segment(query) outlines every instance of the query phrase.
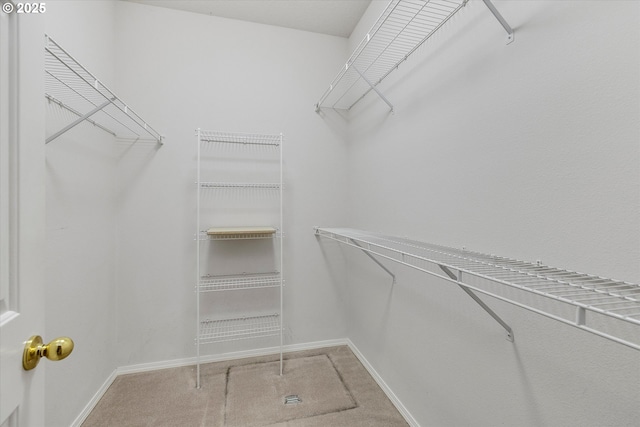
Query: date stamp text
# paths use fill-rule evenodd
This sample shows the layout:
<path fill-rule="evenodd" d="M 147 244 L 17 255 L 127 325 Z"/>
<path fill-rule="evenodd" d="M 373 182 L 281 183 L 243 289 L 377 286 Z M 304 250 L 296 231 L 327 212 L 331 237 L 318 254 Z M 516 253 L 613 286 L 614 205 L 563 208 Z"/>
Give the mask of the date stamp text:
<path fill-rule="evenodd" d="M 10 14 L 14 12 L 18 14 L 42 14 L 46 12 L 46 3 L 42 2 L 15 2 L 7 1 L 2 4 L 2 11 L 7 14 Z"/>

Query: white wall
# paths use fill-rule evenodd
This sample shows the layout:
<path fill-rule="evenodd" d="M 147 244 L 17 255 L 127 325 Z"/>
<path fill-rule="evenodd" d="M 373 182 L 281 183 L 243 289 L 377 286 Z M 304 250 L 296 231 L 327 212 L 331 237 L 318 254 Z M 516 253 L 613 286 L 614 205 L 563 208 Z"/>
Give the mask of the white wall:
<path fill-rule="evenodd" d="M 312 226 L 325 221 L 346 222 L 346 150 L 344 121 L 329 126 L 314 112 L 313 104 L 326 85 L 326 78 L 345 58 L 347 41 L 341 38 L 118 1 L 116 36 L 118 86 L 133 106 L 167 137 L 161 149 L 149 144 L 122 145 L 118 166 L 118 301 L 117 305 L 119 366 L 194 356 L 195 310 L 194 282 L 195 278 L 195 129 L 264 133 L 284 133 L 285 225 L 285 322 L 289 331 L 286 344 L 341 338 L 346 335 L 346 323 L 342 306 L 343 288 L 334 284 L 312 232 Z M 210 346 L 204 349 L 205 355 L 278 344 L 276 340 L 257 341 L 251 340 Z M 255 299 L 249 292 L 244 298 Z"/>
<path fill-rule="evenodd" d="M 57 426 L 70 425 L 76 417 L 117 366 L 115 356 L 115 251 L 116 209 L 114 180 L 116 169 L 115 144 L 112 135 L 84 123 L 46 145 L 46 330 L 43 339 L 50 340 L 58 336 L 70 336 L 75 342 L 74 352 L 64 361 L 48 364 L 46 371 L 46 425 Z M 113 35 L 115 3 L 111 1 L 78 2 L 74 1 L 47 1 L 44 31 L 115 92 L 115 55 Z M 47 103 L 47 136 L 77 118 L 55 105 Z"/>
<path fill-rule="evenodd" d="M 55 1 L 47 4 L 46 32 L 166 136 L 164 147 L 143 141 L 114 140 L 111 136 L 84 123 L 47 145 L 47 336 L 70 335 L 77 345 L 70 359 L 47 370 L 47 386 L 66 393 L 47 392 L 47 420 L 53 425 L 69 425 L 117 366 L 194 357 L 195 309 L 194 283 L 195 251 L 193 236 L 195 224 L 195 127 L 242 132 L 284 133 L 285 137 L 285 319 L 288 329 L 286 345 L 345 337 L 347 331 L 342 308 L 343 289 L 335 283 L 312 233 L 312 226 L 325 220 L 346 221 L 346 123 L 342 119 L 328 126 L 313 111 L 314 98 L 324 90 L 325 78 L 345 58 L 346 39 L 120 2 L 76 2 Z M 277 344 L 277 340 L 254 342 L 250 341 L 211 347 L 203 352 L 213 354 Z M 46 114 L 49 135 L 73 117 L 50 105 Z"/>
<path fill-rule="evenodd" d="M 72 52 L 167 137 L 163 148 L 146 142 L 108 141 L 95 129 L 76 129 L 47 147 L 47 263 L 48 289 L 47 336 L 70 335 L 77 341 L 74 357 L 47 370 L 47 386 L 68 391 L 47 393 L 47 411 L 53 425 L 68 425 L 115 367 L 194 356 L 195 304 L 194 285 L 195 128 L 285 134 L 286 321 L 291 331 L 286 343 L 301 343 L 349 336 L 422 425 L 627 425 L 638 419 L 638 353 L 495 301 L 487 302 L 515 328 L 516 343 L 507 342 L 498 326 L 458 289 L 397 268 L 398 282 L 392 289 L 386 276 L 364 256 L 315 239 L 311 226 L 345 224 L 473 249 L 636 282 L 640 281 L 638 208 L 640 204 L 638 98 L 639 4 L 632 2 L 495 2 L 517 31 L 515 43 L 506 47 L 504 31 L 480 2 L 472 2 L 381 86 L 396 108 L 394 115 L 372 93 L 355 108 L 349 124 L 335 112 L 314 113 L 313 105 L 347 55 L 347 40 L 333 37 L 122 2 L 47 2 L 47 32 Z M 374 1 L 357 34 L 358 40 L 379 14 L 381 2 Z M 253 348 L 255 341 L 210 347 L 211 354 Z M 104 347 L 115 344 L 115 354 Z"/>
<path fill-rule="evenodd" d="M 638 95 L 640 91 L 640 5 L 636 2 L 584 1 L 579 2 L 495 1 L 496 6 L 516 31 L 515 43 L 506 46 L 506 33 L 480 1 L 472 2 L 379 87 L 395 106 L 394 114 L 372 93 L 351 111 L 349 169 L 351 226 L 410 237 L 440 244 L 496 254 L 638 283 L 640 279 L 640 173 L 640 105 Z M 359 251 L 349 251 L 349 337 L 364 354 L 421 425 L 633 425 L 639 419 L 640 369 L 638 352 L 485 297 L 486 301 L 515 329 L 516 343 L 507 342 L 500 327 L 458 288 L 394 266 L 399 280 L 392 288 L 388 276 Z M 378 17 L 380 3 L 374 1 L 367 16 Z M 370 21 L 353 34 L 359 38 Z"/>

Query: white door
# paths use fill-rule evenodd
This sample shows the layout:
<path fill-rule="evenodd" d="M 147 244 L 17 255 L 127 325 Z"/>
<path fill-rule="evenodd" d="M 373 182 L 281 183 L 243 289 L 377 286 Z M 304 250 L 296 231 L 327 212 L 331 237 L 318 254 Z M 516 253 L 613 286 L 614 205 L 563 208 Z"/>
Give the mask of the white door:
<path fill-rule="evenodd" d="M 34 15 L 19 15 L 7 12 L 6 0 L 0 0 L 3 9 L 0 13 L 0 427 L 44 426 L 44 371 L 46 361 L 33 370 L 25 371 L 22 366 L 23 343 L 31 336 L 44 334 L 44 284 L 43 269 L 45 219 L 44 174 L 44 144 L 43 31 L 42 18 Z"/>

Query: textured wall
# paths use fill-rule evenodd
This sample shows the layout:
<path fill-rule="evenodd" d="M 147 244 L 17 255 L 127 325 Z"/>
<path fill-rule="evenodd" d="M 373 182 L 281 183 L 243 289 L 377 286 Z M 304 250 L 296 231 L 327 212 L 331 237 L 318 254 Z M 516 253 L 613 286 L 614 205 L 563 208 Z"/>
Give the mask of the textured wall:
<path fill-rule="evenodd" d="M 345 57 L 346 39 L 124 2 L 118 4 L 116 33 L 118 85 L 166 136 L 165 145 L 160 149 L 148 144 L 123 146 L 118 166 L 118 323 L 119 365 L 127 365 L 195 356 L 195 297 L 193 291 L 195 276 L 195 129 L 256 133 L 284 133 L 285 233 L 285 322 L 289 330 L 286 344 L 301 343 L 345 337 L 346 331 L 340 287 L 334 286 L 312 231 L 312 226 L 329 219 L 338 223 L 346 220 L 346 151 L 344 122 L 329 126 L 313 111 L 314 99 L 324 91 L 327 77 Z M 259 312 L 262 298 L 270 298 L 267 291 L 230 295 L 217 294 L 212 297 L 238 307 L 245 305 Z M 276 345 L 276 339 L 260 341 L 250 340 L 204 347 L 205 355 Z M 212 318 L 220 317 L 221 311 L 208 311 Z"/>
<path fill-rule="evenodd" d="M 639 3 L 602 1 L 560 2 L 494 2 L 516 31 L 515 43 L 505 45 L 506 33 L 481 2 L 472 2 L 379 87 L 395 106 L 394 114 L 372 93 L 352 110 L 350 126 L 350 225 L 456 247 L 461 247 L 634 282 L 640 282 L 640 173 L 640 106 Z M 499 327 L 458 288 L 395 266 L 399 282 L 391 288 L 388 276 L 357 250 L 349 254 L 349 336 L 422 425 L 630 425 L 638 421 L 638 352 L 485 297 L 488 303 L 515 329 L 516 342 L 510 344 Z M 377 18 L 382 4 L 374 1 L 367 16 Z M 357 35 L 372 24 L 363 22 Z"/>
<path fill-rule="evenodd" d="M 85 123 L 51 143 L 47 150 L 47 335 L 70 335 L 77 342 L 72 362 L 47 371 L 47 382 L 71 391 L 47 395 L 47 418 L 55 425 L 69 425 L 117 366 L 194 357 L 195 313 L 195 250 L 193 236 L 195 225 L 195 129 L 285 134 L 285 299 L 286 345 L 345 337 L 346 331 L 341 293 L 310 230 L 327 219 L 337 223 L 346 221 L 346 122 L 338 119 L 329 126 L 313 111 L 313 100 L 325 89 L 325 79 L 345 57 L 346 39 L 121 2 L 58 2 L 47 4 L 46 31 L 166 137 L 164 147 L 143 141 L 116 140 Z M 277 340 L 247 341 L 207 347 L 202 354 L 215 354 L 277 344 Z M 47 120 L 50 134 L 70 116 L 49 105 Z M 228 302 L 258 308 L 265 293 L 257 292 Z"/>
<path fill-rule="evenodd" d="M 638 353 L 493 300 L 487 302 L 515 328 L 516 343 L 507 342 L 498 326 L 458 289 L 397 267 L 398 282 L 392 289 L 386 276 L 363 254 L 316 242 L 310 227 L 348 225 L 421 238 L 435 243 L 468 248 L 636 282 L 640 281 L 638 207 L 640 203 L 639 150 L 639 5 L 634 2 L 521 2 L 495 2 L 517 33 L 515 44 L 505 45 L 505 33 L 481 2 L 472 2 L 380 87 L 395 105 L 394 115 L 372 93 L 352 111 L 350 123 L 337 113 L 314 114 L 313 105 L 347 55 L 344 39 L 121 2 L 52 2 L 47 11 L 47 30 L 166 136 L 165 145 L 108 140 L 95 129 L 79 129 L 47 148 L 47 255 L 48 293 L 47 334 L 70 334 L 78 342 L 73 368 L 48 369 L 47 382 L 78 392 L 47 395 L 47 412 L 57 424 L 68 424 L 116 366 L 192 357 L 195 326 L 194 267 L 195 149 L 194 128 L 285 134 L 286 319 L 290 329 L 287 344 L 350 337 L 418 421 L 425 425 L 627 425 L 638 419 Z M 374 0 L 351 44 L 365 32 L 385 4 Z M 255 347 L 254 341 L 211 347 L 214 354 Z M 117 354 L 101 352 L 96 342 L 116 345 Z"/>
<path fill-rule="evenodd" d="M 117 366 L 115 355 L 115 259 L 116 202 L 115 195 L 116 154 L 114 138 L 109 134 L 84 122 L 46 145 L 46 149 L 46 312 L 46 341 L 59 336 L 69 336 L 75 341 L 75 351 L 66 361 L 47 366 L 46 425 L 70 425 L 76 417 Z M 116 93 L 115 82 L 115 55 L 113 33 L 115 2 L 107 1 L 84 2 L 59 1 L 47 3 L 45 17 L 45 32 Z M 46 103 L 47 136 L 76 119 L 74 115 L 51 103 Z M 61 393 L 54 390 L 66 390 Z"/>

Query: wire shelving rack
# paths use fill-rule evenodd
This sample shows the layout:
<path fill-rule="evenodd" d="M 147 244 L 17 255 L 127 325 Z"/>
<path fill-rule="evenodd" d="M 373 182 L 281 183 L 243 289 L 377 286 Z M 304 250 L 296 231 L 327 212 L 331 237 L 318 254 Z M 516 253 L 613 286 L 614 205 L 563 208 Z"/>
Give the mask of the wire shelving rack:
<path fill-rule="evenodd" d="M 393 276 L 392 272 L 382 265 L 373 255 L 395 262 L 457 284 L 481 305 L 507 332 L 507 338 L 513 341 L 513 331 L 503 320 L 476 296 L 476 292 L 495 298 L 640 351 L 640 285 L 508 258 L 430 244 L 405 238 L 346 228 L 316 228 L 315 234 L 323 238 L 331 239 L 363 251 Z"/>
<path fill-rule="evenodd" d="M 283 135 L 216 132 L 197 129 L 197 138 L 196 255 L 196 307 L 197 327 L 196 336 L 197 358 L 196 387 L 200 388 L 200 345 L 262 337 L 280 336 L 280 375 L 283 373 L 283 266 L 283 154 L 282 149 Z M 203 263 L 201 245 L 206 241 L 260 240 L 269 238 L 275 242 L 273 246 L 276 271 L 255 272 L 226 275 L 201 273 L 208 268 Z M 254 315 L 214 320 L 202 317 L 201 293 L 232 291 L 250 291 L 265 288 L 279 288 L 279 312 L 266 315 Z M 273 221 L 277 215 L 278 223 L 267 226 L 214 226 L 204 223 L 202 205 L 212 200 L 203 200 L 202 194 L 237 190 L 251 200 L 252 208 L 257 208 L 261 220 L 268 214 Z M 207 172 L 218 172 L 211 159 L 228 159 L 229 152 L 246 154 L 252 151 L 259 151 L 259 160 L 269 159 L 271 182 L 230 182 L 208 181 L 201 179 Z M 257 207 L 251 196 L 265 191 L 271 200 L 278 199 L 278 211 L 265 209 L 262 198 Z M 227 243 L 221 242 L 212 247 L 207 256 L 215 256 L 217 250 L 224 250 Z M 254 157 L 243 157 L 233 157 L 233 164 L 255 161 Z M 226 221 L 208 210 L 206 221 Z M 234 166 L 232 170 L 222 169 L 222 173 L 242 174 L 243 170 L 236 171 Z M 236 152 L 220 145 L 236 145 Z M 209 170 L 203 171 L 203 166 Z M 236 199 L 227 202 L 234 203 Z"/>
<path fill-rule="evenodd" d="M 138 140 L 151 139 L 162 145 L 163 136 L 151 126 L 63 48 L 50 37 L 45 35 L 45 96 L 47 100 L 72 113 L 77 119 L 47 137 L 45 142 L 49 143 L 69 130 L 85 121 L 118 138 Z"/>
<path fill-rule="evenodd" d="M 372 90 L 393 110 L 393 105 L 380 91 L 377 86 L 381 82 L 445 24 L 462 8 L 467 4 L 468 0 L 392 0 L 327 88 L 315 106 L 317 112 L 323 107 L 349 110 Z M 508 43 L 512 42 L 515 33 L 489 0 L 482 0 L 508 33 Z"/>

